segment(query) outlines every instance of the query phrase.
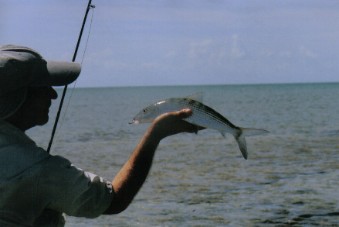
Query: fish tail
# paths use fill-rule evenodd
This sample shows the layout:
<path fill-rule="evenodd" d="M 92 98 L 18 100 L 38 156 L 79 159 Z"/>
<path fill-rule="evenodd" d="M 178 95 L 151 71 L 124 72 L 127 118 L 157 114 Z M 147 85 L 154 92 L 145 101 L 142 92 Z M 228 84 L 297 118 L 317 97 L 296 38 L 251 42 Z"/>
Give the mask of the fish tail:
<path fill-rule="evenodd" d="M 243 136 L 251 136 L 262 135 L 270 132 L 268 131 L 263 129 L 247 128 L 241 128 L 239 129 L 243 132 L 241 133 L 245 135 Z"/>
<path fill-rule="evenodd" d="M 239 130 L 237 130 L 234 136 L 238 144 L 240 150 L 245 160 L 248 156 L 247 150 L 247 146 L 246 143 L 245 136 L 249 136 L 260 135 L 268 133 L 268 131 L 266 130 L 261 129 L 245 128 L 239 128 Z"/>
<path fill-rule="evenodd" d="M 238 144 L 240 150 L 245 160 L 248 156 L 246 143 L 245 136 L 242 129 L 240 129 L 234 136 Z"/>

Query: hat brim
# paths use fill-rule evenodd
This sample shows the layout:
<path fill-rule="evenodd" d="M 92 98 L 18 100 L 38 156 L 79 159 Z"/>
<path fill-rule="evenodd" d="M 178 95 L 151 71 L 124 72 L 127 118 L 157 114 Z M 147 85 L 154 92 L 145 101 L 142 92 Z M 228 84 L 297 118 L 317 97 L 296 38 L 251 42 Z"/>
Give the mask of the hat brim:
<path fill-rule="evenodd" d="M 33 68 L 32 73 L 36 75 L 36 80 L 31 82 L 30 86 L 62 86 L 67 85 L 75 81 L 78 77 L 81 71 L 81 65 L 78 63 L 73 62 L 53 61 L 47 61 L 47 63 L 44 67 L 40 67 L 42 66 L 38 64 L 37 67 Z"/>

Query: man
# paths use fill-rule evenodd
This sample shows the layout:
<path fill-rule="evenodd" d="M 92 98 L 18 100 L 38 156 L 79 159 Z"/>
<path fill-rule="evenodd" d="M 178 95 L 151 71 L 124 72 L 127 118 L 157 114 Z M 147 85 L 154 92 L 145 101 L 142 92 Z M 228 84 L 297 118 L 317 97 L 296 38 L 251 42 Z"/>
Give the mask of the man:
<path fill-rule="evenodd" d="M 62 213 L 74 216 L 94 218 L 102 214 L 116 214 L 126 209 L 144 182 L 150 169 L 155 151 L 162 138 L 183 132 L 197 132 L 197 127 L 182 120 L 191 115 L 191 111 L 187 109 L 160 115 L 150 126 L 128 160 L 111 182 L 107 181 L 94 174 L 86 172 L 75 167 L 65 158 L 48 154 L 45 150 L 39 147 L 26 135 L 25 131 L 35 126 L 47 124 L 48 118 L 48 112 L 52 100 L 57 98 L 57 92 L 51 87 L 69 84 L 75 80 L 80 73 L 80 65 L 72 62 L 47 62 L 35 51 L 27 47 L 9 45 L 0 47 L 0 226 L 64 226 L 64 220 Z"/>

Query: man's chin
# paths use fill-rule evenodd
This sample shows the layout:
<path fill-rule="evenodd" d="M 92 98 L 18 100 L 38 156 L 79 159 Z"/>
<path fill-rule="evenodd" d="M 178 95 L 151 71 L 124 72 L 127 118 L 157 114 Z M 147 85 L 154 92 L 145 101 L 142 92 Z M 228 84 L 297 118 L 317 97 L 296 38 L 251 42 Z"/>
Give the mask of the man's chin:
<path fill-rule="evenodd" d="M 38 127 L 39 126 L 45 125 L 48 121 L 49 119 L 48 115 L 47 117 L 43 119 L 39 119 L 39 121 L 37 123 Z"/>

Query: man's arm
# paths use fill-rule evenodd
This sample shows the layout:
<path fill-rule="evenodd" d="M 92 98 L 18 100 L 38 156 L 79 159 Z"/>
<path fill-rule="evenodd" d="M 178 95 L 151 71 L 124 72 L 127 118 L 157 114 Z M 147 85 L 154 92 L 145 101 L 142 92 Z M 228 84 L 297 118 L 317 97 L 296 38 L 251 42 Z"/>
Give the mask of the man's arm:
<path fill-rule="evenodd" d="M 156 148 L 162 139 L 168 136 L 183 132 L 197 132 L 198 127 L 183 121 L 183 119 L 188 117 L 193 113 L 188 108 L 183 110 L 164 114 L 155 119 L 144 135 L 127 162 L 124 165 L 112 182 L 113 190 L 115 194 L 110 207 L 106 210 L 105 214 L 114 214 L 119 213 L 126 209 L 145 181 L 151 167 Z"/>

